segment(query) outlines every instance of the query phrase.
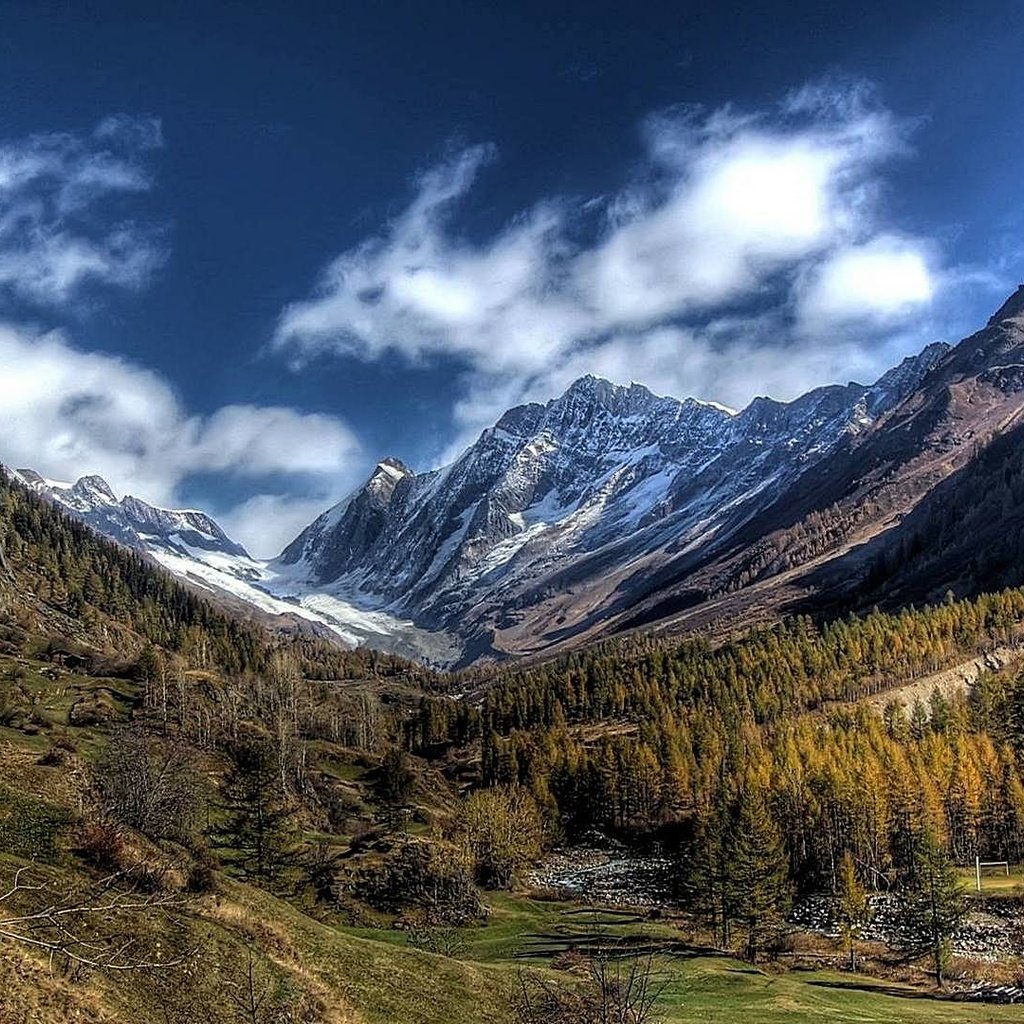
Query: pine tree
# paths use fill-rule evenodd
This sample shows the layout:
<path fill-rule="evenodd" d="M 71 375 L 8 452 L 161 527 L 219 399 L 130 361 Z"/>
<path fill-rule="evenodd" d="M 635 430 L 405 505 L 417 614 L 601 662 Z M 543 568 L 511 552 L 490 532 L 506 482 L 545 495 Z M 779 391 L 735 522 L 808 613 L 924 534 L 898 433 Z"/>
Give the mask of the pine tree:
<path fill-rule="evenodd" d="M 730 893 L 729 861 L 725 845 L 727 824 L 724 819 L 723 808 L 703 809 L 696 817 L 693 836 L 682 852 L 679 886 L 684 903 L 694 913 L 709 923 L 716 942 L 728 949 L 730 938 Z"/>
<path fill-rule="evenodd" d="M 220 845 L 226 850 L 228 857 L 245 876 L 269 880 L 275 879 L 290 858 L 290 831 L 287 824 L 291 811 L 281 793 L 279 767 L 274 743 L 264 738 L 248 738 L 236 743 L 231 751 L 232 765 L 223 785 L 223 797 L 227 820 L 219 832 Z"/>
<path fill-rule="evenodd" d="M 931 832 L 925 832 L 919 840 L 914 861 L 914 867 L 905 890 L 900 916 L 902 943 L 906 952 L 911 955 L 928 954 L 932 957 L 937 986 L 944 984 L 944 971 L 949 955 L 950 939 L 965 919 L 967 911 L 963 886 L 955 866 L 944 846 L 937 841 Z"/>
<path fill-rule="evenodd" d="M 776 927 L 789 908 L 791 896 L 788 874 L 788 862 L 780 831 L 767 806 L 763 793 L 749 783 L 741 793 L 731 818 L 727 845 L 729 902 L 733 916 L 745 922 L 747 929 L 747 956 L 753 963 L 763 938 Z"/>
<path fill-rule="evenodd" d="M 415 777 L 405 751 L 396 746 L 389 749 L 382 759 L 379 780 L 379 791 L 386 808 L 388 827 L 394 830 L 402 820 L 402 813 L 413 792 Z"/>

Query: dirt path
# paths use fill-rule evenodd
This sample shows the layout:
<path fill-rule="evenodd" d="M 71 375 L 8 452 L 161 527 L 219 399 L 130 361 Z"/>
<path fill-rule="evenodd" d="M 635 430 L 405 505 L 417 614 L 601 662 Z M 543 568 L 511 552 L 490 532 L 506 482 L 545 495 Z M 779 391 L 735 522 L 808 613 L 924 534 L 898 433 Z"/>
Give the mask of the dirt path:
<path fill-rule="evenodd" d="M 936 689 L 947 699 L 964 692 L 986 671 L 997 671 L 1024 658 L 1024 650 L 1019 648 L 999 647 L 992 651 L 955 666 L 921 678 L 902 686 L 887 690 L 866 699 L 867 703 L 881 712 L 890 701 L 896 700 L 909 710 L 918 699 L 927 707 L 929 698 Z"/>

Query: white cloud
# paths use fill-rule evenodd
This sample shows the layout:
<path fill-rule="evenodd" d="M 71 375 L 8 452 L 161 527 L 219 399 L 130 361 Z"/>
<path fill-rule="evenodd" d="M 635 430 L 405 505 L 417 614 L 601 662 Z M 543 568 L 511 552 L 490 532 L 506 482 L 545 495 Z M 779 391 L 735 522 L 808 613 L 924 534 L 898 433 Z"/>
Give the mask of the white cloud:
<path fill-rule="evenodd" d="M 310 519 L 354 483 L 351 470 L 358 467 L 359 444 L 347 425 L 335 417 L 270 406 L 228 405 L 205 416 L 189 413 L 167 380 L 144 367 L 111 355 L 78 350 L 59 333 L 38 334 L 0 323 L 0 459 L 13 467 L 28 466 L 52 478 L 73 480 L 86 473 L 101 473 L 118 493 L 131 493 L 161 505 L 179 505 L 182 487 L 193 474 L 218 473 L 237 483 L 239 490 L 264 492 L 224 511 L 224 521 L 255 554 L 274 554 Z M 0 143 L 0 301 L 15 299 L 65 310 L 91 283 L 136 288 L 145 283 L 162 256 L 155 233 L 124 218 L 124 203 L 152 186 L 146 159 L 163 144 L 159 120 L 118 115 L 104 120 L 90 133 L 53 133 Z"/>
<path fill-rule="evenodd" d="M 810 270 L 798 291 L 798 316 L 803 334 L 816 334 L 832 325 L 867 320 L 888 323 L 930 303 L 934 296 L 939 275 L 932 267 L 932 246 L 921 240 L 881 234 L 861 244 L 853 244 L 836 249 L 821 263 Z"/>
<path fill-rule="evenodd" d="M 883 216 L 885 163 L 907 153 L 911 125 L 882 108 L 864 85 L 817 84 L 790 95 L 770 111 L 668 111 L 644 125 L 644 158 L 633 183 L 604 200 L 543 200 L 484 243 L 466 241 L 453 226 L 457 206 L 495 154 L 491 147 L 475 147 L 417 179 L 415 198 L 379 235 L 340 255 L 327 267 L 314 294 L 282 311 L 274 344 L 300 364 L 312 356 L 334 353 L 372 360 L 397 354 L 413 361 L 452 356 L 462 364 L 465 395 L 456 412 L 468 436 L 519 397 L 549 397 L 581 371 L 603 372 L 616 379 L 637 379 L 656 388 L 744 405 L 756 392 L 790 396 L 813 384 L 879 374 L 900 354 L 884 338 L 897 337 L 910 316 L 928 308 L 940 280 L 950 280 L 934 244 L 900 232 Z M 758 316 L 737 321 L 738 309 L 758 303 Z"/>
<path fill-rule="evenodd" d="M 341 490 L 333 489 L 317 497 L 304 497 L 287 494 L 257 494 L 219 516 L 220 524 L 230 536 L 242 539 L 251 552 L 265 556 L 277 555 L 328 507 L 337 501 L 360 482 L 351 476 L 349 485 Z"/>
<path fill-rule="evenodd" d="M 188 459 L 194 468 L 212 472 L 228 471 L 251 476 L 258 476 L 285 471 L 298 474 L 331 474 L 339 471 L 358 446 L 350 430 L 335 417 L 321 414 L 301 413 L 286 407 L 265 407 L 249 405 L 224 406 L 205 419 L 190 421 Z"/>
<path fill-rule="evenodd" d="M 0 460 L 15 467 L 28 466 L 51 478 L 73 479 L 85 473 L 100 473 L 118 493 L 130 492 L 158 504 L 177 504 L 179 487 L 191 474 L 211 471 L 257 483 L 275 475 L 281 494 L 267 494 L 228 513 L 225 520 L 238 526 L 238 538 L 257 554 L 274 554 L 291 536 L 298 509 L 315 514 L 353 483 L 350 475 L 360 447 L 349 427 L 337 418 L 278 407 L 231 405 L 206 416 L 190 415 L 166 380 L 149 370 L 114 356 L 77 350 L 57 334 L 35 336 L 8 325 L 0 328 Z M 272 521 L 267 515 L 272 508 L 282 511 L 290 504 L 295 515 Z"/>
<path fill-rule="evenodd" d="M 66 303 L 90 283 L 135 288 L 144 284 L 163 257 L 156 232 L 124 216 L 123 201 L 150 188 L 151 180 L 145 165 L 147 153 L 162 144 L 159 121 L 120 115 L 105 119 L 92 133 L 46 133 L 18 140 L 0 140 L 0 293 L 42 305 Z M 103 229 L 97 230 L 95 212 L 99 204 L 105 204 Z"/>

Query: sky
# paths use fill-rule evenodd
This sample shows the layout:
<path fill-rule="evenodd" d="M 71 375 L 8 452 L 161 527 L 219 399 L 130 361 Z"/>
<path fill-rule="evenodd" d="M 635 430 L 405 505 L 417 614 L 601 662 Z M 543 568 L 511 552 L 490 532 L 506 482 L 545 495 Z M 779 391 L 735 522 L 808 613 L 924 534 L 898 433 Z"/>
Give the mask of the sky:
<path fill-rule="evenodd" d="M 979 326 L 1024 276 L 1024 121 L 1024 4 L 895 1 L 873 11 L 860 3 L 575 3 L 220 3 L 153 5 L 38 1 L 0 4 L 0 461 L 64 480 L 100 472 L 115 489 L 161 505 L 203 507 L 254 553 L 269 557 L 390 454 L 421 471 L 445 463 L 512 404 L 551 399 L 584 372 L 740 408 L 760 393 L 786 401 L 819 384 L 872 379 L 933 340 L 955 341 Z"/>

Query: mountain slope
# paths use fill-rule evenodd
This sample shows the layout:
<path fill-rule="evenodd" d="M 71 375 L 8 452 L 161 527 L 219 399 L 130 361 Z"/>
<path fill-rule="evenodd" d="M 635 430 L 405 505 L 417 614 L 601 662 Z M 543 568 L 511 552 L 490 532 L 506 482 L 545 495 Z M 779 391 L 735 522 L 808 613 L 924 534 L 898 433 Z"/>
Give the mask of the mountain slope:
<path fill-rule="evenodd" d="M 759 398 L 740 414 L 700 401 L 657 397 L 641 386 L 619 387 L 593 377 L 580 378 L 558 400 L 511 409 L 451 466 L 418 476 L 396 460 L 384 460 L 361 490 L 319 518 L 285 550 L 276 566 L 320 588 L 406 616 L 429 628 L 458 634 L 470 653 L 542 647 L 607 612 L 625 575 L 665 562 L 677 549 L 702 549 L 730 535 L 826 458 L 845 438 L 862 433 L 902 402 L 946 353 L 946 346 L 934 345 L 887 374 L 871 387 L 854 384 L 817 389 L 789 404 Z"/>
<path fill-rule="evenodd" d="M 251 557 L 243 546 L 232 540 L 210 516 L 198 510 L 172 510 L 155 507 L 129 494 L 118 499 L 102 477 L 86 476 L 71 484 L 47 480 L 31 469 L 11 471 L 17 481 L 104 536 L 149 558 L 203 594 L 239 613 L 254 615 L 263 623 L 287 631 L 307 631 L 353 646 L 362 644 L 397 653 L 410 653 L 433 660 L 445 660 L 448 649 L 444 637 L 434 637 L 386 613 L 364 610 L 335 597 L 306 592 L 302 584 L 268 568 L 267 562 Z"/>
<path fill-rule="evenodd" d="M 728 621 L 742 609 L 748 615 L 752 607 L 819 611 L 932 598 L 951 588 L 965 595 L 1024 580 L 1024 564 L 1007 564 L 999 572 L 987 554 L 996 537 L 1002 547 L 1011 542 L 1020 512 L 1016 454 L 1024 405 L 1024 294 L 1023 286 L 984 327 L 948 352 L 905 400 L 863 434 L 849 436 L 812 474 L 795 484 L 734 539 L 728 550 L 705 550 L 696 558 L 665 564 L 645 595 L 617 625 L 637 625 L 670 619 L 677 628 L 689 629 L 716 618 Z M 950 523 L 949 509 L 957 506 L 956 523 Z"/>

